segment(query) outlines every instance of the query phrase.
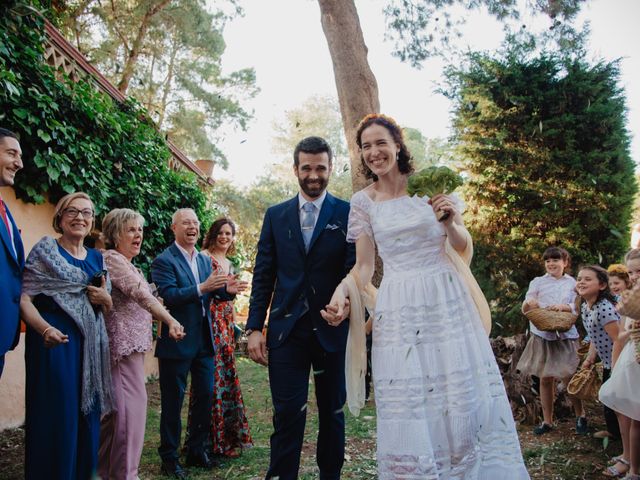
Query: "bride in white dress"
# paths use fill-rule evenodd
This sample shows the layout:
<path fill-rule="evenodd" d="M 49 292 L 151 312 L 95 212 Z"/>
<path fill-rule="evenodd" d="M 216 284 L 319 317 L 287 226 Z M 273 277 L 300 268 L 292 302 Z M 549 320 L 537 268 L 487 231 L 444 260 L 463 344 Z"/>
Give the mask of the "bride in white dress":
<path fill-rule="evenodd" d="M 466 283 L 452 261 L 446 245 L 460 253 L 471 250 L 470 239 L 461 218 L 462 202 L 453 196 L 439 195 L 431 199 L 407 196 L 407 179 L 412 170 L 410 158 L 399 127 L 391 117 L 376 114 L 365 117 L 358 128 L 357 142 L 361 150 L 364 170 L 373 183 L 352 196 L 347 239 L 356 243 L 356 265 L 352 271 L 360 286 L 368 284 L 373 274 L 376 245 L 384 266 L 384 276 L 378 292 L 373 327 L 372 369 L 377 412 L 377 458 L 379 479 L 427 480 L 467 479 L 514 480 L 530 478 L 523 462 L 511 410 L 480 314 Z M 331 324 L 337 325 L 346 316 L 349 287 L 344 281 L 338 287 L 322 316 Z M 434 210 L 450 212 L 449 218 L 441 223 L 436 220 Z"/>

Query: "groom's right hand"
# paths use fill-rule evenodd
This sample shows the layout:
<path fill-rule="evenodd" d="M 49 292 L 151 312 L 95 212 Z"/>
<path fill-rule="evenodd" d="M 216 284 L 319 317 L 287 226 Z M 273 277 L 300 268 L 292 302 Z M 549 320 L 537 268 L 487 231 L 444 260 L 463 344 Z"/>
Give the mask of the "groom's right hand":
<path fill-rule="evenodd" d="M 261 331 L 257 330 L 251 333 L 248 338 L 248 351 L 250 358 L 255 362 L 267 366 L 268 363 L 267 356 L 266 340 Z"/>

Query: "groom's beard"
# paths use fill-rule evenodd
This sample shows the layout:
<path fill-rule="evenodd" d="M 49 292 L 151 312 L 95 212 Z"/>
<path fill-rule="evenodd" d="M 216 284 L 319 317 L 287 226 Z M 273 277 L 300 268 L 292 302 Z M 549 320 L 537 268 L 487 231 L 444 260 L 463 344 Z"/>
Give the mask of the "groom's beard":
<path fill-rule="evenodd" d="M 328 179 L 317 179 L 313 180 L 305 179 L 303 180 L 299 180 L 300 187 L 305 194 L 311 198 L 315 198 L 319 197 L 328 186 Z"/>

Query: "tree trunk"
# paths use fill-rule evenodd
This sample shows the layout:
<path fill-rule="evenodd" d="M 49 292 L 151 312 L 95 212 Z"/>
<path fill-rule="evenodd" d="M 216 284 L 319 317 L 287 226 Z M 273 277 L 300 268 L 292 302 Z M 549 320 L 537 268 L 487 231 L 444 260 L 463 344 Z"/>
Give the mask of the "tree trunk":
<path fill-rule="evenodd" d="M 360 172 L 360 156 L 356 141 L 356 129 L 359 122 L 365 115 L 379 112 L 380 107 L 379 102 L 377 81 L 369 66 L 367 56 L 368 50 L 365 44 L 354 0 L 318 0 L 321 12 L 321 22 L 332 60 L 341 113 L 350 156 L 353 191 L 359 191 L 367 185 L 367 181 Z"/>
<path fill-rule="evenodd" d="M 130 81 L 133 76 L 137 62 L 139 56 L 152 18 L 169 4 L 171 0 L 161 0 L 158 4 L 149 8 L 143 17 L 134 42 L 128 54 L 122 77 L 117 87 L 122 94 L 126 94 Z"/>

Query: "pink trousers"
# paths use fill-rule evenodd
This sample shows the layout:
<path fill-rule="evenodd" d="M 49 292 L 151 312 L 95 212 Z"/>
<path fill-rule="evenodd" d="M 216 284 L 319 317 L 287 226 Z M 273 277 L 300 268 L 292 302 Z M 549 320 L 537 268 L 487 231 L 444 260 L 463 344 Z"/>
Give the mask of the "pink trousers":
<path fill-rule="evenodd" d="M 100 443 L 98 465 L 98 474 L 102 480 L 135 480 L 138 475 L 138 469 L 143 447 L 145 430 L 147 403 L 147 395 L 145 386 L 144 363 L 144 353 L 133 353 L 112 366 L 112 379 L 116 411 L 104 417 L 101 422 Z"/>

